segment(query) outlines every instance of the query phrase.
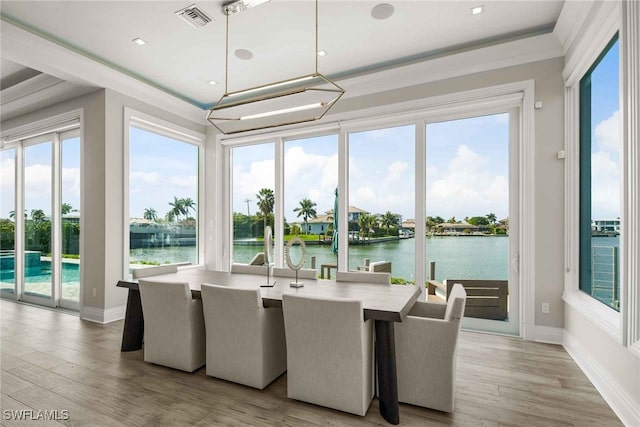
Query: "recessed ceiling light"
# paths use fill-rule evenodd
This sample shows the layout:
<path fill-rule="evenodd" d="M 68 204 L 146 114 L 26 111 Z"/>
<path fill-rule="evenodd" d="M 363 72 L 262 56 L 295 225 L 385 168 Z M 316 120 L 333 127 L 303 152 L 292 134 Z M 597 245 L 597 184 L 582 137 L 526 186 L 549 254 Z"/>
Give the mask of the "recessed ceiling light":
<path fill-rule="evenodd" d="M 328 53 L 324 50 L 319 50 L 317 53 L 318 56 L 326 56 L 327 54 Z"/>
<path fill-rule="evenodd" d="M 249 60 L 253 58 L 253 53 L 250 51 L 246 49 L 239 49 L 235 50 L 234 55 L 239 59 L 245 60 Z"/>
<path fill-rule="evenodd" d="M 139 45 L 144 45 L 148 43 L 144 40 L 140 38 L 136 38 L 132 40 L 135 43 Z"/>
<path fill-rule="evenodd" d="M 484 5 L 479 5 L 472 8 L 471 7 L 471 11 L 472 15 L 476 15 L 480 14 L 484 12 Z"/>
<path fill-rule="evenodd" d="M 381 3 L 372 8 L 371 12 L 371 16 L 375 19 L 379 20 L 383 20 L 388 18 L 392 16 L 394 12 L 394 8 L 391 4 L 385 3 Z"/>
<path fill-rule="evenodd" d="M 207 82 L 211 85 L 216 85 L 217 83 L 216 81 L 212 80 L 211 80 Z"/>

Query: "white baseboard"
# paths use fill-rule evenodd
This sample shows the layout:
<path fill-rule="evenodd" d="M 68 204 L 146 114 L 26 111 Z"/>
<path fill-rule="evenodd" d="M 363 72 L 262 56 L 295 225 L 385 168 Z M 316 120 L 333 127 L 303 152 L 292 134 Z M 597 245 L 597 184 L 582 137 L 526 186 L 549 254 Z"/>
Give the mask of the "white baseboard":
<path fill-rule="evenodd" d="M 619 387 L 615 379 L 610 376 L 605 369 L 602 369 L 600 363 L 596 360 L 574 339 L 569 334 L 565 332 L 564 337 L 564 347 L 569 354 L 585 374 L 602 396 L 615 413 L 626 426 L 640 426 L 640 407 L 629 394 Z"/>
<path fill-rule="evenodd" d="M 81 319 L 97 323 L 104 324 L 124 319 L 125 315 L 126 308 L 125 304 L 107 309 L 103 309 L 94 307 L 87 306 L 83 306 L 80 313 L 80 317 Z"/>
<path fill-rule="evenodd" d="M 544 343 L 563 345 L 564 330 L 563 328 L 559 328 L 542 326 L 535 326 L 535 336 L 534 341 Z"/>

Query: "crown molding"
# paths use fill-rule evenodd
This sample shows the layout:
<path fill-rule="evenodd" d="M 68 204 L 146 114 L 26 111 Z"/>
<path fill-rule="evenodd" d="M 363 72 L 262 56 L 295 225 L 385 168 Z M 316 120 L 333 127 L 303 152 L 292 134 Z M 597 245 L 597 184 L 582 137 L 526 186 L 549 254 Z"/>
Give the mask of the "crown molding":
<path fill-rule="evenodd" d="M 558 39 L 562 45 L 565 54 L 569 51 L 582 27 L 583 22 L 586 20 L 588 15 L 594 4 L 594 1 L 567 1 L 564 4 L 553 31 L 553 33 Z"/>
<path fill-rule="evenodd" d="M 383 70 L 360 76 L 338 80 L 340 84 L 345 90 L 344 98 L 349 98 L 403 88 L 461 76 L 555 58 L 564 56 L 564 52 L 558 38 L 552 33 L 539 35 L 435 58 L 411 64 Z"/>

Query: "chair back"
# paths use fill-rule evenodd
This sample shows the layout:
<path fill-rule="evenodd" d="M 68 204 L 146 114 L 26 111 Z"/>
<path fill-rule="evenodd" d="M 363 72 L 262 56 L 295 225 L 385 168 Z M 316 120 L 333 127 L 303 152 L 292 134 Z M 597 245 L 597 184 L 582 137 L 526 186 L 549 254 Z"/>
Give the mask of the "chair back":
<path fill-rule="evenodd" d="M 361 301 L 338 298 L 305 297 L 294 294 L 283 294 L 283 307 L 287 353 L 287 394 L 291 398 L 361 415 L 365 414 L 373 396 L 373 337 L 371 320 L 365 321 Z"/>
<path fill-rule="evenodd" d="M 273 275 L 279 277 L 296 278 L 296 271 L 289 268 L 281 268 L 273 267 Z M 298 272 L 298 279 L 317 279 L 317 271 L 314 269 L 300 269 Z"/>
<path fill-rule="evenodd" d="M 190 372 L 205 364 L 205 332 L 201 301 L 193 299 L 188 283 L 174 282 L 157 282 L 150 279 L 139 279 L 139 286 L 144 318 L 144 356 L 146 361 Z"/>
<path fill-rule="evenodd" d="M 244 274 L 267 275 L 267 269 L 272 268 L 265 265 L 260 265 L 238 264 L 234 263 L 231 267 L 231 273 L 240 274 Z"/>
<path fill-rule="evenodd" d="M 210 316 L 214 316 L 218 318 L 224 318 L 226 323 L 230 324 L 246 322 L 249 317 L 255 317 L 256 310 L 264 310 L 260 290 L 256 288 L 240 288 L 203 283 L 201 287 L 201 291 L 205 320 Z"/>
<path fill-rule="evenodd" d="M 448 321 L 455 321 L 460 322 L 464 315 L 464 313 L 467 295 L 464 288 L 460 283 L 456 283 L 451 290 L 447 302 L 444 319 Z"/>
<path fill-rule="evenodd" d="M 357 282 L 375 284 L 391 284 L 391 277 L 390 273 L 375 273 L 360 271 L 339 272 L 336 273 L 336 281 L 353 282 Z"/>
<path fill-rule="evenodd" d="M 137 279 L 147 277 L 164 274 L 177 273 L 179 264 L 167 264 L 158 266 L 137 268 L 132 271 L 132 275 L 133 279 Z"/>

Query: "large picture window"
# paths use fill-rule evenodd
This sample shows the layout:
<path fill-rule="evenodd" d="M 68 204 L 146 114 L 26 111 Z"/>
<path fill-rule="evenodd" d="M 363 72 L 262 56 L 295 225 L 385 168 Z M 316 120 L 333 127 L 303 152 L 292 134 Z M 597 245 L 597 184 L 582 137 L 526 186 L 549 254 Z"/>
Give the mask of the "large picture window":
<path fill-rule="evenodd" d="M 130 125 L 129 145 L 129 268 L 134 269 L 146 266 L 173 263 L 199 264 L 198 236 L 199 190 L 199 164 L 200 148 L 199 144 L 187 142 L 167 134 L 134 125 Z"/>
<path fill-rule="evenodd" d="M 614 309 L 619 311 L 620 297 L 620 273 L 619 256 L 621 221 L 621 140 L 619 108 L 619 45 L 616 35 L 580 82 L 580 231 L 580 271 L 579 286 L 580 290 Z"/>

